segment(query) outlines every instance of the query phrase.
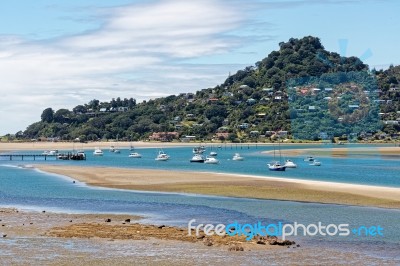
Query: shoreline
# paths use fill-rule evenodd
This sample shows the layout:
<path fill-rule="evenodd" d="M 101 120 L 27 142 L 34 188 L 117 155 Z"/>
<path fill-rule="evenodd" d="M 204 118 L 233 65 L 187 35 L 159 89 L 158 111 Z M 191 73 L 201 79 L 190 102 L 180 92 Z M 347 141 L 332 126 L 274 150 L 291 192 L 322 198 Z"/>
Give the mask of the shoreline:
<path fill-rule="evenodd" d="M 222 173 L 198 172 L 168 171 L 144 169 L 138 169 L 103 167 L 62 166 L 56 165 L 34 165 L 38 170 L 47 173 L 66 176 L 84 183 L 89 186 L 116 189 L 133 190 L 145 192 L 167 192 L 234 197 L 261 199 L 295 201 L 302 202 L 335 204 L 400 209 L 400 188 L 375 186 L 297 179 L 228 174 Z"/>
<path fill-rule="evenodd" d="M 193 147 L 201 145 L 210 146 L 208 145 L 219 146 L 230 146 L 241 145 L 245 146 L 249 145 L 266 146 L 270 146 L 274 143 L 232 143 L 210 142 L 145 142 L 141 141 L 131 142 L 112 142 L 114 141 L 106 142 L 100 141 L 98 142 L 93 142 L 83 143 L 75 142 L 77 143 L 69 142 L 23 142 L 19 143 L 13 142 L 0 142 L 0 152 L 10 151 L 33 150 L 43 151 L 44 150 L 52 150 L 56 149 L 61 150 L 84 149 L 86 150 L 90 149 L 94 149 L 97 147 L 104 149 L 108 149 L 112 146 L 118 147 L 124 149 L 129 149 L 131 145 L 136 148 L 163 148 L 186 147 Z M 299 143 L 299 145 L 306 145 L 311 143 L 305 143 L 303 144 Z"/>

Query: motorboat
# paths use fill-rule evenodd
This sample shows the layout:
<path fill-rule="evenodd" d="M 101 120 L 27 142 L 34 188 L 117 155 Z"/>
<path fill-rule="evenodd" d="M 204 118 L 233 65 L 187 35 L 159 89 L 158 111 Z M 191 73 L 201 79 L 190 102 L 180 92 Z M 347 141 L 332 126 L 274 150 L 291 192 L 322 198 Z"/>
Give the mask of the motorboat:
<path fill-rule="evenodd" d="M 94 156 L 103 156 L 103 151 L 101 149 L 97 148 L 96 148 L 93 153 Z"/>
<path fill-rule="evenodd" d="M 48 151 L 45 151 L 41 154 L 43 155 L 47 155 L 54 156 L 58 154 L 58 150 L 52 150 Z"/>
<path fill-rule="evenodd" d="M 243 161 L 244 160 L 244 156 L 243 158 L 239 153 L 235 153 L 232 159 L 232 160 L 237 161 Z"/>
<path fill-rule="evenodd" d="M 122 152 L 118 149 L 114 149 L 114 153 L 119 154 Z"/>
<path fill-rule="evenodd" d="M 190 161 L 191 162 L 201 163 L 205 162 L 204 156 L 203 156 L 200 154 L 195 154 Z"/>
<path fill-rule="evenodd" d="M 154 159 L 157 161 L 165 161 L 169 160 L 170 156 L 166 154 L 166 153 L 161 150 L 160 150 L 156 158 Z"/>
<path fill-rule="evenodd" d="M 313 162 L 308 165 L 315 166 L 320 166 L 323 164 L 319 161 L 315 160 Z"/>
<path fill-rule="evenodd" d="M 284 171 L 286 170 L 286 166 L 281 164 L 280 162 L 272 162 L 274 163 L 267 164 L 270 171 Z"/>
<path fill-rule="evenodd" d="M 212 152 L 211 151 L 209 155 L 212 156 L 217 156 L 218 155 L 217 152 L 213 151 Z"/>
<path fill-rule="evenodd" d="M 288 158 L 285 162 L 286 169 L 287 168 L 297 168 L 297 164 L 296 164 L 292 161 L 289 159 Z"/>
<path fill-rule="evenodd" d="M 204 162 L 206 164 L 219 164 L 219 160 L 214 157 L 207 157 Z"/>
<path fill-rule="evenodd" d="M 136 152 L 132 152 L 134 153 L 130 153 L 129 156 L 131 158 L 141 158 L 142 156 L 142 155 Z"/>
<path fill-rule="evenodd" d="M 312 162 L 316 159 L 314 157 L 310 156 L 307 157 L 303 160 L 306 162 Z"/>
<path fill-rule="evenodd" d="M 205 149 L 206 150 L 205 146 L 199 146 L 194 148 L 193 149 L 193 153 L 196 154 L 200 154 L 204 153 Z"/>

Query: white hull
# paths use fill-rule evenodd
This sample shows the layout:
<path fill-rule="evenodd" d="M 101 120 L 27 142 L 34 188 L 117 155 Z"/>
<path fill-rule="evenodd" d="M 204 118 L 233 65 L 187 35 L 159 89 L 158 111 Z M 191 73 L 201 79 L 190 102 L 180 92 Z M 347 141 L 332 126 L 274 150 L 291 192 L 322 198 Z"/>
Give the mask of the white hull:
<path fill-rule="evenodd" d="M 129 156 L 129 158 L 142 158 L 142 155 L 138 153 L 131 153 Z"/>
<path fill-rule="evenodd" d="M 293 163 L 295 162 L 290 161 L 286 161 L 284 166 L 287 168 L 297 168 L 297 164 Z"/>
<path fill-rule="evenodd" d="M 100 149 L 95 149 L 95 151 L 93 153 L 94 156 L 103 156 L 103 151 Z"/>
<path fill-rule="evenodd" d="M 205 158 L 207 159 L 203 162 L 206 164 L 219 164 L 219 160 L 215 159 L 217 158 L 210 157 L 212 158 Z"/>
<path fill-rule="evenodd" d="M 232 160 L 237 161 L 243 161 L 244 159 L 244 157 L 240 156 L 241 155 L 237 153 L 233 156 Z"/>

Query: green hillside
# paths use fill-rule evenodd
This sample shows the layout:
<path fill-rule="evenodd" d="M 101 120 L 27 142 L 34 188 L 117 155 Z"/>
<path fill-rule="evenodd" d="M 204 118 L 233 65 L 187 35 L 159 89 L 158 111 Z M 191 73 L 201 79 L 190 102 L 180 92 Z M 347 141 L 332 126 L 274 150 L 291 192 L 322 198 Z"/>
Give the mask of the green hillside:
<path fill-rule="evenodd" d="M 319 132 L 328 131 L 331 137 L 343 137 L 351 134 L 363 137 L 385 138 L 396 137 L 400 127 L 395 121 L 400 117 L 400 91 L 398 83 L 400 79 L 400 67 L 392 67 L 385 71 L 369 70 L 368 66 L 355 57 L 342 57 L 338 54 L 326 51 L 318 38 L 309 36 L 301 39 L 291 39 L 287 42 L 279 43 L 279 50 L 271 52 L 266 58 L 228 77 L 221 85 L 192 93 L 187 93 L 136 103 L 135 99 L 112 99 L 109 103 L 93 100 L 86 104 L 76 106 L 73 110 L 61 109 L 56 111 L 49 108 L 44 110 L 40 121 L 29 126 L 25 131 L 17 135 L 22 138 L 30 138 L 51 137 L 63 140 L 90 140 L 105 139 L 136 140 L 151 138 L 169 140 L 176 137 L 193 136 L 200 140 L 211 139 L 238 141 L 266 141 L 278 131 L 287 131 L 290 137 L 298 137 L 304 139 L 316 139 L 320 137 Z M 336 98 L 345 100 L 345 103 L 326 101 L 329 93 L 325 88 L 340 91 L 341 95 L 333 93 Z M 293 93 L 308 90 L 305 95 Z M 156 132 L 176 132 L 164 135 Z M 308 110 L 309 106 L 319 107 L 313 110 Z M 360 122 L 356 126 L 351 119 Z"/>

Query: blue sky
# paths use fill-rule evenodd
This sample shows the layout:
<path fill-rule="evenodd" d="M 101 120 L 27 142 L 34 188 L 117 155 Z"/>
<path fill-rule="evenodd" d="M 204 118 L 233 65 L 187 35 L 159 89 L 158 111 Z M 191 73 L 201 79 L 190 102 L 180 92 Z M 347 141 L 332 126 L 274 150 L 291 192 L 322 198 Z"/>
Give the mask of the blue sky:
<path fill-rule="evenodd" d="M 360 56 L 372 67 L 386 68 L 391 64 L 400 64 L 400 51 L 397 47 L 400 42 L 400 17 L 397 13 L 400 9 L 400 1 L 392 0 L 285 0 L 281 1 L 257 0 L 242 1 L 236 0 L 162 0 L 144 1 L 126 0 L 34 1 L 10 0 L 0 2 L 0 104 L 0 134 L 13 133 L 40 119 L 41 111 L 49 106 L 54 109 L 69 108 L 96 99 L 107 101 L 114 97 L 134 97 L 139 101 L 163 96 L 213 87 L 223 82 L 227 76 L 266 57 L 270 52 L 277 49 L 279 42 L 310 35 L 319 37 L 327 50 L 338 52 L 344 56 Z"/>

